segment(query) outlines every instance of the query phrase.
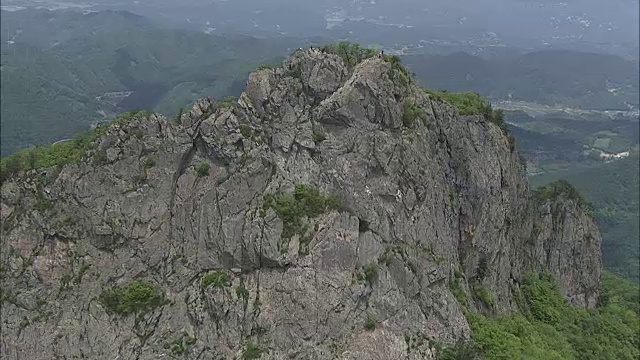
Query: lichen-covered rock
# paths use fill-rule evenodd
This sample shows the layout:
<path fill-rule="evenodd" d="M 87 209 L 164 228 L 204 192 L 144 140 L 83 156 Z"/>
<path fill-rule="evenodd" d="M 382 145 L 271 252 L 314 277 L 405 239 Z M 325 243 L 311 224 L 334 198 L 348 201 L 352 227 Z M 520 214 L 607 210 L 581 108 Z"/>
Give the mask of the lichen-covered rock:
<path fill-rule="evenodd" d="M 449 343 L 471 336 L 462 308 L 497 313 L 516 311 L 514 293 L 526 273 L 546 269 L 557 277 L 566 297 L 576 304 L 594 307 L 599 291 L 600 259 L 598 230 L 575 200 L 564 198 L 538 201 L 530 194 L 525 175 L 502 130 L 478 116 L 459 117 L 450 105 L 432 98 L 412 83 L 399 80 L 398 66 L 379 58 L 366 59 L 350 71 L 338 56 L 315 50 L 298 51 L 279 69 L 262 69 L 250 75 L 246 90 L 235 104 L 202 99 L 177 122 L 155 115 L 113 125 L 81 163 L 26 173 L 3 184 L 1 208 L 2 230 L 2 355 L 8 359 L 92 358 L 97 359 L 217 358 L 308 359 L 434 359 L 437 342 Z M 145 282 L 128 296 L 105 296 L 136 281 Z M 405 111 L 416 108 L 420 116 L 409 119 Z M 119 308 L 113 301 L 130 301 Z"/>

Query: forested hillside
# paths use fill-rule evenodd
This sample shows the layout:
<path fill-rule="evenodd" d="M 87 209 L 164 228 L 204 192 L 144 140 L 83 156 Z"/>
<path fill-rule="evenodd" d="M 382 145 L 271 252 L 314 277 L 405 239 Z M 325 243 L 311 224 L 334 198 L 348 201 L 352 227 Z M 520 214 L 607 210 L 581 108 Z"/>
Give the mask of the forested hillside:
<path fill-rule="evenodd" d="M 473 342 L 459 344 L 455 347 L 445 349 L 439 360 L 501 360 L 524 359 L 582 360 L 634 360 L 640 356 L 640 287 L 606 272 L 603 277 L 603 291 L 599 309 L 586 310 L 569 305 L 562 297 L 555 281 L 549 274 L 529 274 L 525 280 L 519 296 L 519 313 L 511 315 L 492 317 L 466 311 L 471 324 Z"/>
<path fill-rule="evenodd" d="M 241 36 L 211 36 L 202 33 L 159 28 L 142 18 L 126 12 L 113 12 L 81 14 L 67 11 L 2 11 L 2 111 L 2 154 L 7 154 L 20 148 L 50 143 L 67 138 L 120 112 L 139 108 L 154 109 L 172 117 L 197 98 L 207 96 L 222 98 L 229 95 L 239 95 L 249 71 L 262 63 L 276 64 L 300 41 L 288 38 L 264 40 Z"/>

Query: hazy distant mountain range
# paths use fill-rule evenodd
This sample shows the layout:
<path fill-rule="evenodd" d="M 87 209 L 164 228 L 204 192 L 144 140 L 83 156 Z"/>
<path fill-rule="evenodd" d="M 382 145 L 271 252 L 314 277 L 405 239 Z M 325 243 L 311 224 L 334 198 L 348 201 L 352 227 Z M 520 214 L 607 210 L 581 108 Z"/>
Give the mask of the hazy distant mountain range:
<path fill-rule="evenodd" d="M 73 6 L 86 10 L 118 9 L 131 11 L 162 21 L 165 25 L 189 28 L 212 33 L 241 32 L 253 35 L 273 36 L 278 35 L 307 37 L 314 36 L 344 37 L 365 43 L 396 44 L 416 44 L 422 41 L 461 42 L 483 46 L 512 46 L 531 50 L 540 48 L 560 46 L 577 50 L 606 52 L 634 58 L 638 58 L 638 2 L 625 0 L 598 1 L 496 0 L 485 1 L 465 0 L 452 1 L 388 0 L 326 0 L 302 2 L 298 0 L 253 0 L 215 1 L 189 0 L 181 1 L 159 0 L 151 2 L 98 0 L 89 2 L 78 0 L 7 0 L 2 2 L 5 9 L 29 6 L 56 8 Z"/>
<path fill-rule="evenodd" d="M 82 14 L 69 11 L 26 10 L 14 12 L 2 11 L 2 67 L 1 107 L 2 127 L 2 155 L 22 147 L 49 143 L 66 138 L 120 112 L 139 108 L 154 109 L 171 116 L 199 97 L 238 95 L 243 88 L 247 75 L 261 63 L 279 63 L 281 57 L 300 45 L 300 40 L 289 38 L 258 39 L 246 36 L 214 36 L 195 31 L 161 28 L 144 18 L 124 11 L 110 11 Z"/>

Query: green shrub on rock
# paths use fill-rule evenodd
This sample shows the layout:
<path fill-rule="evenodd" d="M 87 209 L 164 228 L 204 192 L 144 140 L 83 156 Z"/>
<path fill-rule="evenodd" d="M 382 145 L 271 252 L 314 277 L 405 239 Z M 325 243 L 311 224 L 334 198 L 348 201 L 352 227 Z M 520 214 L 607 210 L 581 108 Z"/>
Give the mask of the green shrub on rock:
<path fill-rule="evenodd" d="M 250 360 L 259 359 L 262 355 L 262 349 L 256 345 L 252 343 L 248 343 L 246 347 L 244 352 L 243 353 L 243 359 L 246 360 Z"/>
<path fill-rule="evenodd" d="M 201 281 L 201 289 L 205 289 L 211 286 L 215 288 L 225 288 L 231 286 L 231 279 L 229 274 L 223 271 L 214 271 L 216 272 L 206 274 L 202 276 Z"/>
<path fill-rule="evenodd" d="M 446 102 L 454 106 L 458 111 L 460 115 L 482 115 L 486 120 L 495 124 L 506 133 L 508 133 L 508 129 L 504 119 L 504 114 L 503 110 L 499 109 L 494 110 L 486 98 L 479 94 L 470 92 L 462 93 L 456 93 L 445 91 L 434 91 L 425 89 L 425 92 L 435 99 Z"/>
<path fill-rule="evenodd" d="M 143 281 L 135 280 L 125 286 L 119 287 L 115 287 L 109 290 L 103 291 L 99 298 L 100 301 L 109 312 L 124 316 L 132 314 L 139 314 L 147 312 L 165 304 L 165 299 L 162 293 L 152 285 Z"/>
<path fill-rule="evenodd" d="M 561 197 L 567 198 L 571 200 L 575 200 L 578 204 L 582 205 L 586 205 L 587 203 L 583 196 L 582 196 L 578 190 L 567 181 L 563 179 L 561 179 L 548 184 L 548 185 L 539 188 L 534 191 L 534 198 L 540 202 L 543 202 Z"/>
<path fill-rule="evenodd" d="M 426 116 L 425 112 L 420 108 L 413 104 L 405 102 L 403 110 L 403 114 L 402 119 L 404 127 L 413 128 L 416 124 L 416 120 L 425 120 Z"/>
<path fill-rule="evenodd" d="M 210 170 L 210 166 L 208 163 L 204 162 L 202 162 L 197 168 L 197 173 L 198 177 L 205 177 L 209 175 Z"/>
<path fill-rule="evenodd" d="M 376 328 L 376 321 L 372 315 L 371 314 L 367 314 L 367 317 L 365 318 L 364 329 L 368 331 L 374 331 Z"/>
<path fill-rule="evenodd" d="M 327 45 L 319 49 L 322 51 L 335 54 L 341 57 L 347 68 L 352 69 L 359 63 L 368 58 L 375 57 L 378 53 L 374 50 L 362 47 L 358 43 L 340 42 L 339 43 Z"/>
<path fill-rule="evenodd" d="M 274 195 L 265 196 L 265 208 L 273 208 L 277 215 L 282 219 L 284 227 L 282 237 L 289 240 L 293 235 L 304 233 L 305 228 L 302 223 L 303 217 L 314 218 L 330 210 L 336 210 L 340 208 L 340 203 L 337 198 L 320 194 L 318 189 L 305 185 L 296 185 L 293 194 L 285 194 L 281 193 Z"/>

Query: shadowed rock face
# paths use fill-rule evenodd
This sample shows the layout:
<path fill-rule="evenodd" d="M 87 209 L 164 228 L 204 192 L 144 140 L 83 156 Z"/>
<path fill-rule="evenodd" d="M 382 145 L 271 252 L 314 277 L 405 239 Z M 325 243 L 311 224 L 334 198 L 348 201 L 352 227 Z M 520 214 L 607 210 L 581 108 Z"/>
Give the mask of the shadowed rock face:
<path fill-rule="evenodd" d="M 523 171 L 502 130 L 480 117 L 460 117 L 450 105 L 432 98 L 412 83 L 400 85 L 396 67 L 380 58 L 367 59 L 350 71 L 338 56 L 308 49 L 294 53 L 280 68 L 252 72 L 245 91 L 236 104 L 222 104 L 203 98 L 178 122 L 154 115 L 111 126 L 81 164 L 30 172 L 2 185 L 2 353 L 9 359 L 91 358 L 96 359 L 152 359 L 172 357 L 229 359 L 257 346 L 265 359 L 434 359 L 434 341 L 450 342 L 469 337 L 470 331 L 461 306 L 449 290 L 453 282 L 469 295 L 469 309 L 499 314 L 517 310 L 512 293 L 526 273 L 548 269 L 559 281 L 566 297 L 577 305 L 594 307 L 598 296 L 601 264 L 599 234 L 590 217 L 572 200 L 533 201 Z M 121 316 L 110 312 L 101 297 L 104 291 L 137 279 L 154 285 L 168 301 L 147 311 Z M 319 216 L 287 218 L 272 200 L 293 192 L 298 183 L 340 200 L 340 207 L 326 207 Z M 484 287 L 494 297 L 491 303 L 472 299 L 470 288 Z M 403 115 L 407 103 L 421 109 L 421 116 L 408 123 Z M 204 288 L 202 276 L 223 274 L 227 280 Z M 417 345 L 408 348 L 406 339 L 421 338 Z"/>

